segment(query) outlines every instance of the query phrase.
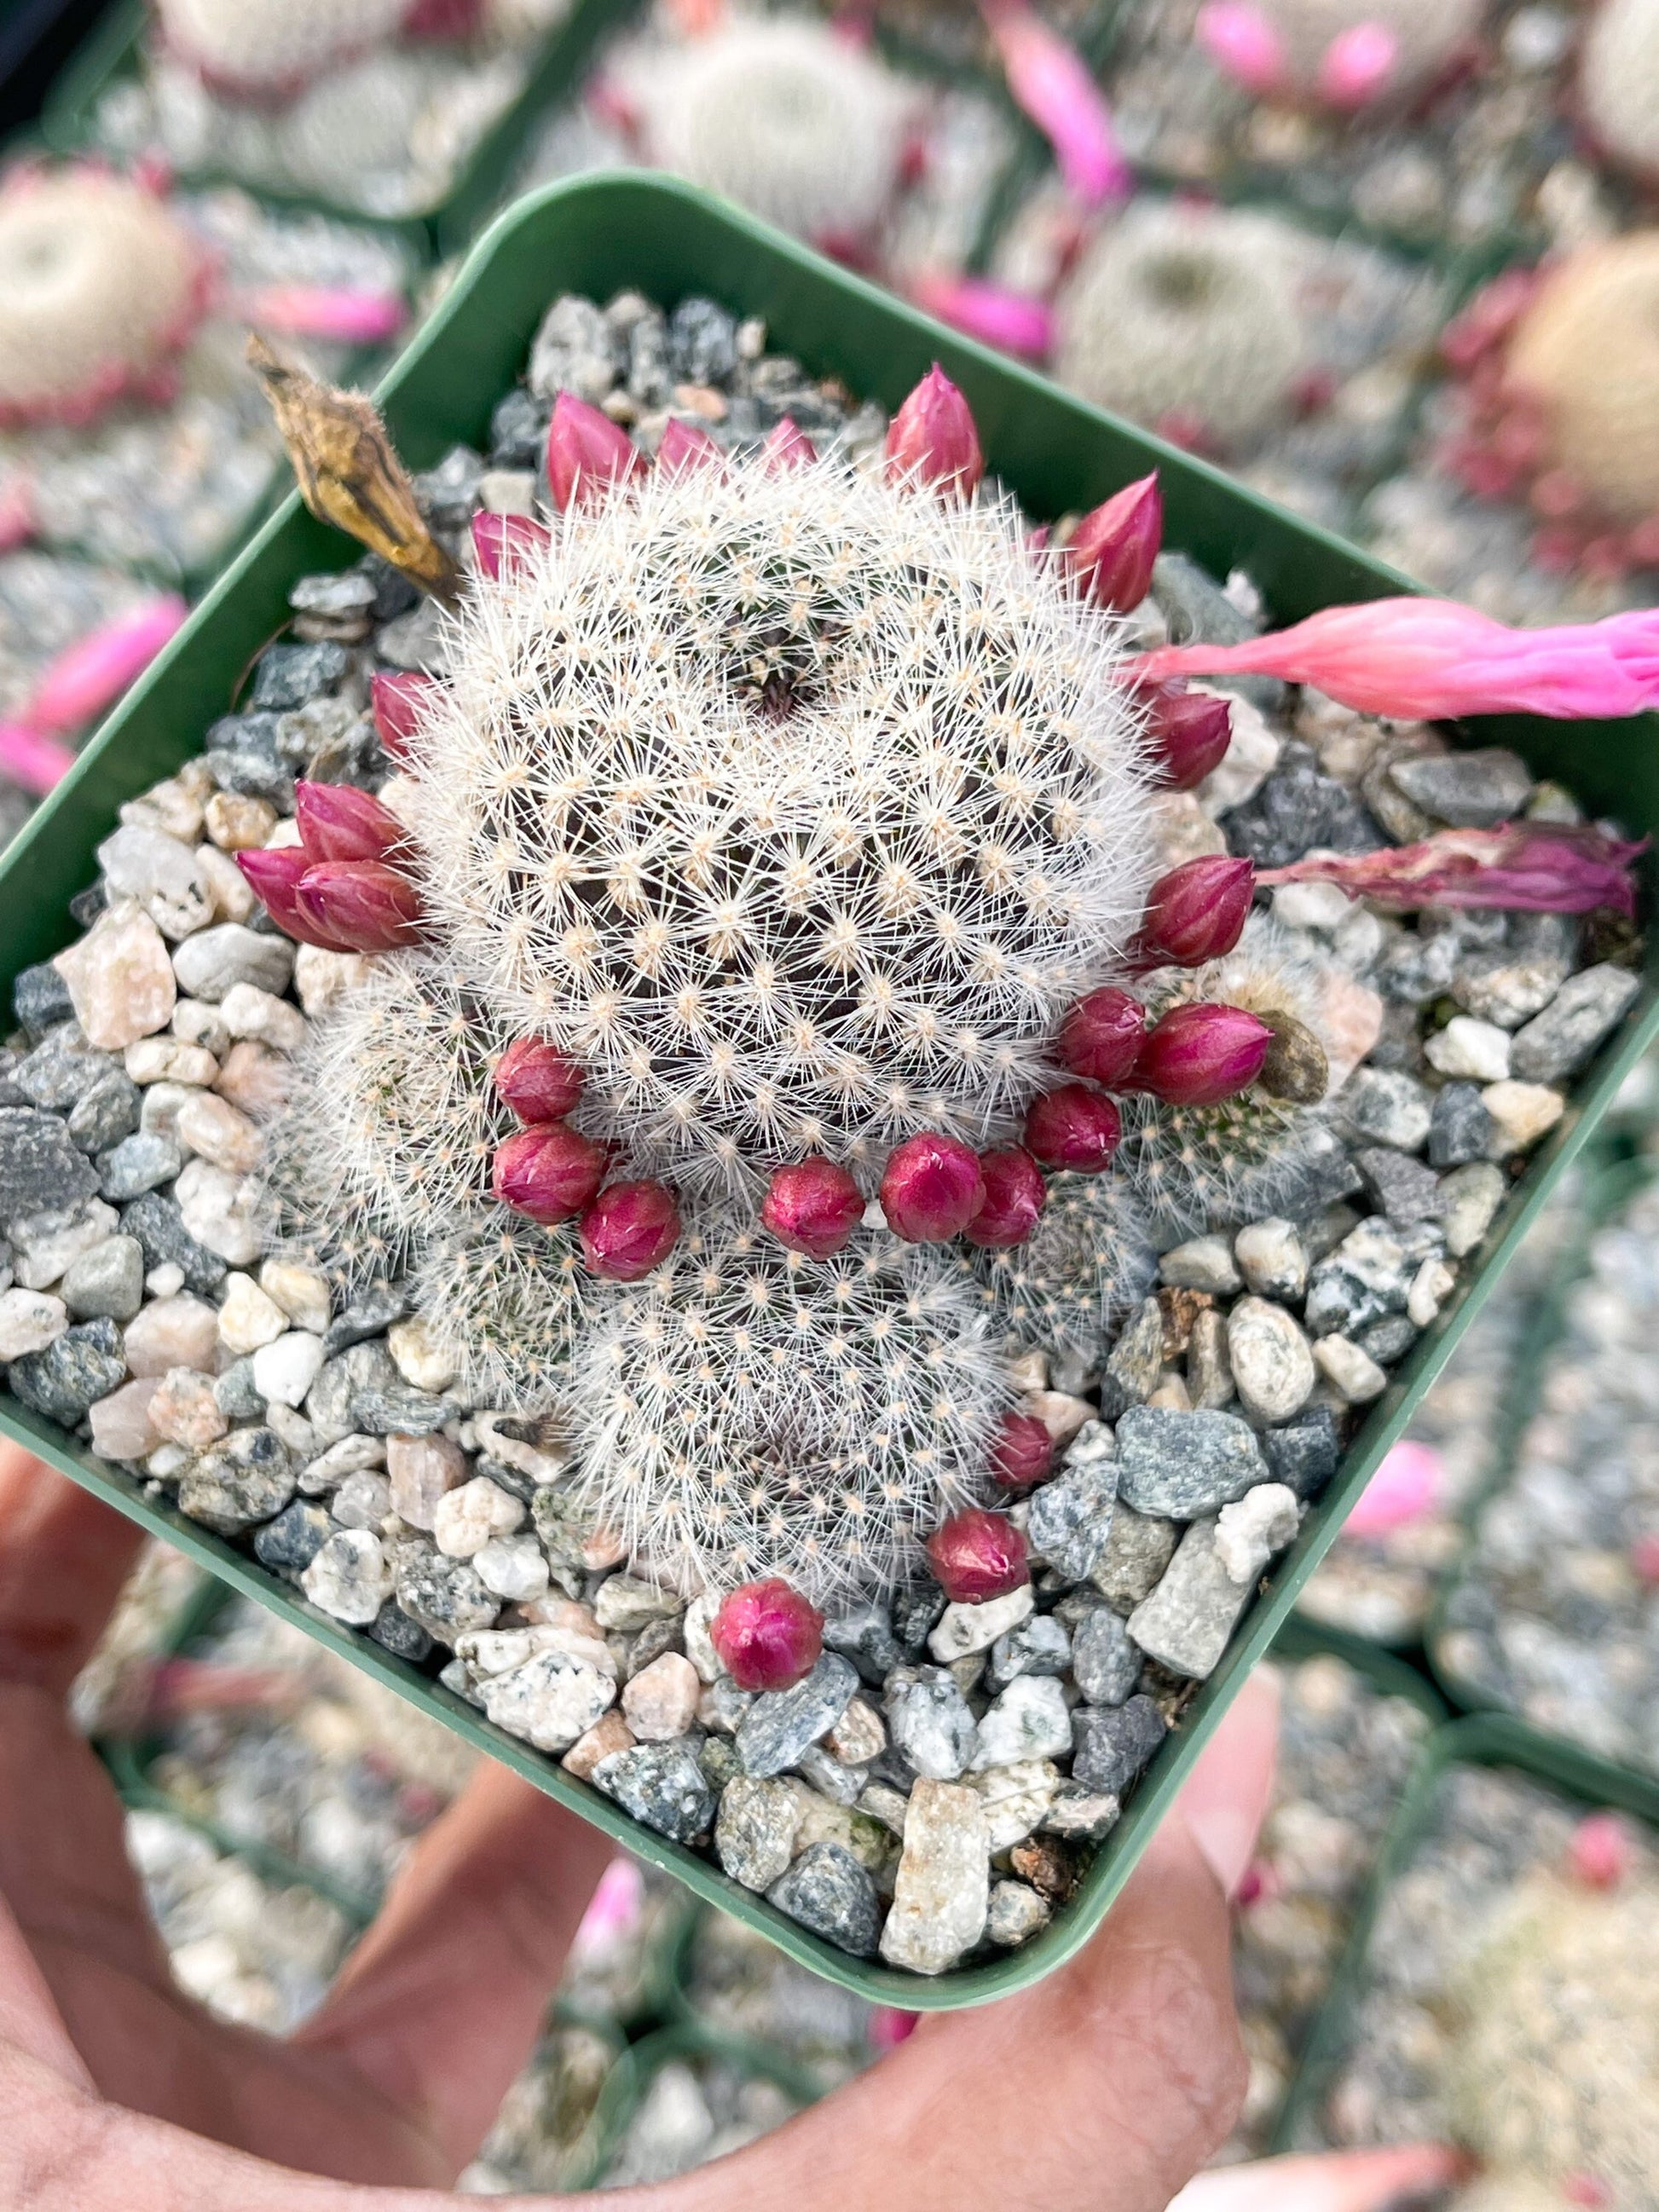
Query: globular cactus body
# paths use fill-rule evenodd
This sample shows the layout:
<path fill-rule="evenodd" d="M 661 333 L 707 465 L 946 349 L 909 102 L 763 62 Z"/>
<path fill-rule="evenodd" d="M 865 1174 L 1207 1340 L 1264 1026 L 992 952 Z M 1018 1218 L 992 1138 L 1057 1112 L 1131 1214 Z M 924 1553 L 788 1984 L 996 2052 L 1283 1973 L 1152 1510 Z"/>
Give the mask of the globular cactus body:
<path fill-rule="evenodd" d="M 1651 0 L 1602 0 L 1591 14 L 1581 44 L 1577 87 L 1579 112 L 1585 129 L 1605 159 L 1650 182 L 1659 175 L 1659 9 Z"/>
<path fill-rule="evenodd" d="M 972 1283 L 975 1297 L 997 1332 L 1019 1343 L 1053 1347 L 1065 1354 L 1085 1358 L 1099 1354 L 1111 1330 L 1125 1312 L 1144 1297 L 1156 1273 L 1157 1257 L 1144 1219 L 1122 1177 L 1060 1174 L 1050 1178 L 1046 1205 L 1034 1231 L 1022 1244 L 1006 1249 L 986 1249 L 963 1255 L 960 1270 Z"/>
<path fill-rule="evenodd" d="M 288 100 L 325 70 L 394 34 L 410 9 L 410 0 L 155 0 L 159 33 L 168 52 L 197 71 L 213 89 L 228 97 L 272 103 Z"/>

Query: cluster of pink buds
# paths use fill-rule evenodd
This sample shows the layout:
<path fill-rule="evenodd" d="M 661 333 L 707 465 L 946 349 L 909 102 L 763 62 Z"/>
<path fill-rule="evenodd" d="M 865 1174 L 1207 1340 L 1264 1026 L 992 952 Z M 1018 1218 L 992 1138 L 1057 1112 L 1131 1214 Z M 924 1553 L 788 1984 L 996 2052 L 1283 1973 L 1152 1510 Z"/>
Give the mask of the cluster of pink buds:
<path fill-rule="evenodd" d="M 279 927 L 299 941 L 336 951 L 379 952 L 415 942 L 421 933 L 422 912 L 417 888 L 400 864 L 409 853 L 405 828 L 380 800 L 351 786 L 301 781 L 295 788 L 300 845 L 240 851 L 235 856 L 244 875 Z"/>

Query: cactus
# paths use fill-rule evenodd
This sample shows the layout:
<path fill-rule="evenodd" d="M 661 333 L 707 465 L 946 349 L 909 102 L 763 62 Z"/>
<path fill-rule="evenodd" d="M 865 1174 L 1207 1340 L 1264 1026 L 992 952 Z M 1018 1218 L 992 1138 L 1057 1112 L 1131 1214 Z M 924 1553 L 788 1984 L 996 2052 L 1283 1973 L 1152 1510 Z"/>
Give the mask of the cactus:
<path fill-rule="evenodd" d="M 409 9 L 409 0 L 155 0 L 158 29 L 167 52 L 195 70 L 210 88 L 227 97 L 278 103 L 291 97 L 325 70 L 396 33 Z"/>
<path fill-rule="evenodd" d="M 88 163 L 52 170 L 27 167 L 14 171 L 0 189 L 0 428 L 46 421 L 85 422 L 122 398 L 161 399 L 171 392 L 176 360 L 201 319 L 211 280 L 206 257 L 153 189 Z"/>
<path fill-rule="evenodd" d="M 1047 1206 L 1027 1242 L 1007 1250 L 976 1250 L 960 1262 L 993 1326 L 1012 1340 L 1084 1358 L 1099 1354 L 1105 1337 L 1122 1314 L 1144 1297 L 1156 1272 L 1156 1255 L 1145 1223 L 1122 1178 L 1060 1174 L 1050 1178 Z"/>
<path fill-rule="evenodd" d="M 1659 1885 L 1650 1872 L 1598 1892 L 1548 1875 L 1535 1876 L 1516 1893 L 1498 1926 L 1449 1988 L 1449 2105 L 1455 2133 L 1484 2162 L 1538 2185 L 1593 2187 L 1573 2200 L 1648 2212 L 1659 2205 L 1659 2015 L 1652 2003 L 1651 1934 L 1659 1922 Z"/>
<path fill-rule="evenodd" d="M 641 82 L 640 101 L 645 150 L 653 161 L 722 195 L 781 228 L 813 240 L 862 239 L 879 222 L 895 196 L 905 157 L 908 94 L 880 62 L 821 26 L 805 21 L 744 21 L 672 52 Z"/>
<path fill-rule="evenodd" d="M 585 1285 L 577 1239 L 568 1225 L 548 1230 L 495 1206 L 454 1219 L 441 1241 L 423 1240 L 422 1255 L 413 1276 L 414 1303 L 436 1343 L 452 1358 L 462 1385 L 477 1401 L 517 1413 L 540 1413 L 556 1407 L 568 1386 L 569 1344 L 586 1312 Z"/>
<path fill-rule="evenodd" d="M 1281 228 L 1263 216 L 1237 211 L 1158 204 L 1135 207 L 1085 252 L 1057 301 L 1056 374 L 1085 398 L 1141 422 L 1224 451 L 1243 448 L 1288 415 L 1307 351 L 1291 259 Z"/>
<path fill-rule="evenodd" d="M 1585 129 L 1606 159 L 1650 183 L 1659 169 L 1659 11 L 1651 0 L 1602 0 L 1591 14 L 1581 43 L 1577 76 L 1578 107 Z"/>

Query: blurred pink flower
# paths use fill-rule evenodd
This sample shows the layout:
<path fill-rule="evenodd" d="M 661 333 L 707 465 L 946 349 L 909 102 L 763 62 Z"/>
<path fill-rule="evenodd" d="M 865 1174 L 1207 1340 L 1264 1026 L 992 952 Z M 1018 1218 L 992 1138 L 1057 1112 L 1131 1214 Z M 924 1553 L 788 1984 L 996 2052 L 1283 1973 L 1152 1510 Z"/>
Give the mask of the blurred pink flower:
<path fill-rule="evenodd" d="M 73 763 L 74 753 L 56 739 L 43 736 L 23 721 L 0 721 L 0 775 L 23 790 L 40 797 L 52 789 Z"/>
<path fill-rule="evenodd" d="M 644 1906 L 644 1883 L 641 1869 L 632 1859 L 619 1856 L 610 1862 L 592 1893 L 572 1943 L 572 1954 L 580 1959 L 605 1952 L 631 1933 L 639 1923 Z"/>
<path fill-rule="evenodd" d="M 1089 206 L 1130 197 L 1135 179 L 1118 144 L 1109 110 L 1085 63 L 1075 49 L 1031 11 L 1024 0 L 981 0 L 981 9 L 1000 57 L 1010 92 L 1016 103 L 1049 141 L 1066 184 Z"/>
<path fill-rule="evenodd" d="M 401 331 L 409 316 L 405 301 L 395 291 L 289 283 L 269 285 L 236 295 L 231 305 L 242 319 L 260 329 L 351 345 L 368 345 L 383 343 Z"/>
<path fill-rule="evenodd" d="M 20 472 L 11 472 L 0 478 L 0 551 L 9 551 L 26 543 L 33 536 L 36 525 L 34 491 L 30 477 Z"/>
<path fill-rule="evenodd" d="M 1346 112 L 1358 111 L 1380 96 L 1389 85 L 1399 58 L 1400 46 L 1396 35 L 1378 21 L 1364 21 L 1352 25 L 1333 39 L 1322 58 L 1316 78 L 1320 95 L 1330 106 Z"/>
<path fill-rule="evenodd" d="M 1606 907 L 1629 916 L 1635 912 L 1635 888 L 1628 872 L 1647 842 L 1619 842 L 1591 826 L 1523 822 L 1494 828 L 1443 830 L 1416 844 L 1364 854 L 1313 854 L 1283 868 L 1257 872 L 1256 884 L 1268 887 L 1295 881 L 1328 881 L 1339 884 L 1351 895 L 1403 911 L 1430 906 L 1585 913 Z"/>
<path fill-rule="evenodd" d="M 1053 339 L 1053 314 L 1046 302 L 979 278 L 924 273 L 912 285 L 912 296 L 919 307 L 951 326 L 997 348 L 1026 358 L 1041 359 L 1049 351 Z"/>
<path fill-rule="evenodd" d="M 146 603 L 136 611 L 100 627 L 59 654 L 48 666 L 19 717 L 39 733 L 64 736 L 81 728 L 103 713 L 149 663 L 185 621 L 188 610 L 182 597 L 170 593 Z"/>
<path fill-rule="evenodd" d="M 1343 1525 L 1346 1535 L 1364 1537 L 1382 1535 L 1426 1516 L 1434 1507 L 1442 1494 L 1444 1470 L 1442 1456 L 1432 1447 L 1406 1438 L 1389 1449 Z"/>
<path fill-rule="evenodd" d="M 1194 27 L 1195 40 L 1224 74 L 1254 94 L 1261 95 L 1282 90 L 1288 80 L 1287 59 L 1279 33 L 1260 9 L 1242 0 L 1213 0 L 1199 11 Z"/>

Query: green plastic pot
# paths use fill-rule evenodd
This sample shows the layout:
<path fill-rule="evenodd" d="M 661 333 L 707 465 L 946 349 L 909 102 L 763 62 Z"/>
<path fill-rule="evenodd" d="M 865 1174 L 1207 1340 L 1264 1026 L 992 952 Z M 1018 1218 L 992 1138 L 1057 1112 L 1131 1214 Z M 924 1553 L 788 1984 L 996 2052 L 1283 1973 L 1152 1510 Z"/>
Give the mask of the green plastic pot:
<path fill-rule="evenodd" d="M 1605 1765 L 1506 1717 L 1484 1716 L 1455 1721 L 1436 1733 L 1424 1751 L 1390 1829 L 1358 1918 L 1309 2042 L 1279 2120 L 1272 2148 L 1278 2153 L 1311 2148 L 1322 2142 L 1317 2118 L 1349 2049 L 1355 2012 L 1364 1986 L 1377 1917 L 1389 1889 L 1407 1872 L 1431 1821 L 1439 1783 L 1449 1770 L 1463 1765 L 1506 1769 L 1549 1786 L 1590 1810 L 1609 1807 L 1654 1826 L 1659 1808 L 1629 1787 L 1627 1775 L 1609 1781 Z"/>
<path fill-rule="evenodd" d="M 392 434 L 412 467 L 430 467 L 455 441 L 483 441 L 494 401 L 513 383 L 546 304 L 565 289 L 601 296 L 635 286 L 669 307 L 696 292 L 767 320 L 772 343 L 890 408 L 938 359 L 969 397 L 992 465 L 1036 519 L 1087 505 L 1156 466 L 1164 483 L 1167 541 L 1220 575 L 1243 567 L 1282 623 L 1326 605 L 1409 590 L 1406 580 L 1194 459 L 1077 401 L 769 229 L 685 187 L 642 173 L 580 179 L 532 195 L 498 219 L 380 390 Z M 700 1895 L 758 1927 L 801 1963 L 874 2001 L 933 2010 L 981 2002 L 1038 1979 L 1074 1953 L 1097 1927 L 1248 1672 L 1266 1650 L 1340 1523 L 1628 1068 L 1659 1031 L 1653 966 L 1633 1008 L 1577 1086 L 1565 1114 L 1510 1197 L 1458 1294 L 1390 1380 L 1292 1550 L 1275 1565 L 1215 1674 L 1200 1688 L 1069 1904 L 1021 1951 L 931 1979 L 848 1957 L 724 1876 L 710 1861 L 653 1832 L 420 1671 L 305 1604 L 293 1588 L 9 1398 L 0 1400 L 0 1427 L 137 1521 L 344 1654 Z M 0 861 L 0 984 L 75 936 L 67 901 L 94 877 L 94 848 L 113 824 L 118 805 L 196 752 L 207 725 L 227 708 L 252 659 L 286 623 L 288 589 L 301 574 L 348 565 L 356 550 L 289 500 L 220 580 Z M 1595 814 L 1616 812 L 1641 832 L 1659 828 L 1659 744 L 1652 720 L 1569 725 L 1508 716 L 1468 726 L 1468 743 L 1513 744 L 1538 774 L 1570 782 Z"/>

